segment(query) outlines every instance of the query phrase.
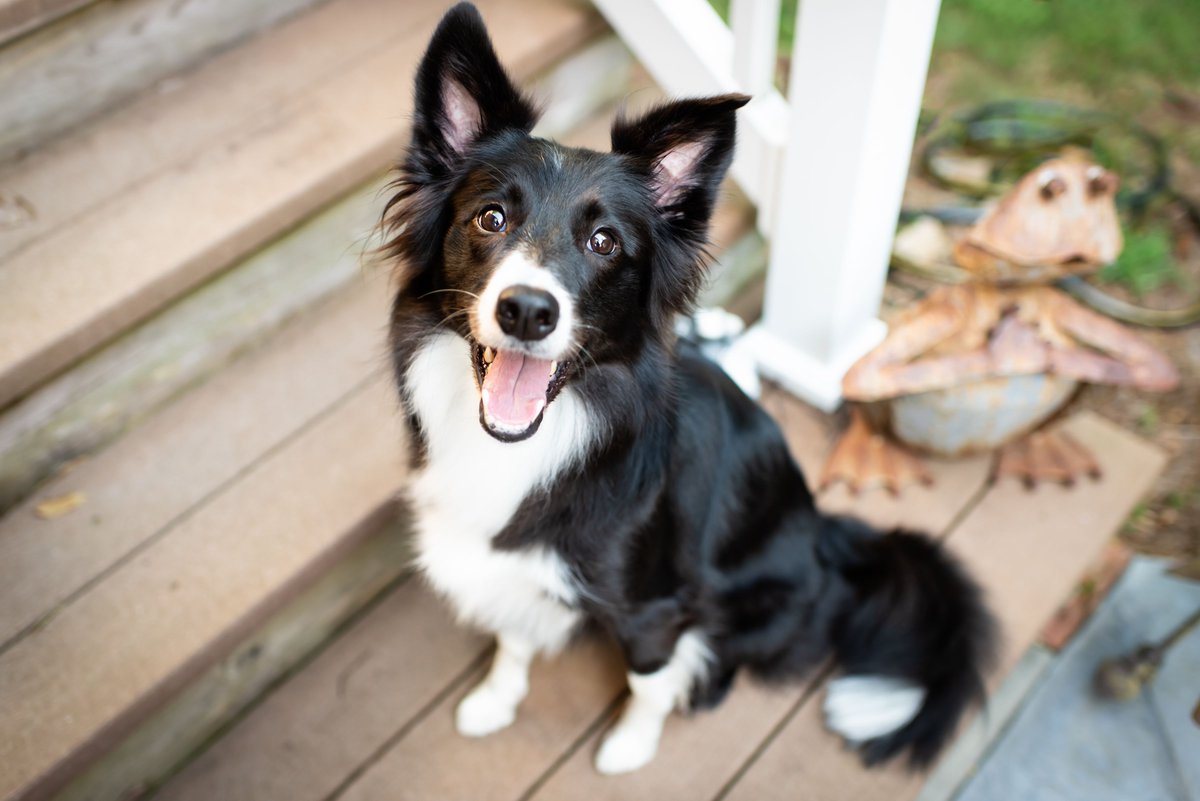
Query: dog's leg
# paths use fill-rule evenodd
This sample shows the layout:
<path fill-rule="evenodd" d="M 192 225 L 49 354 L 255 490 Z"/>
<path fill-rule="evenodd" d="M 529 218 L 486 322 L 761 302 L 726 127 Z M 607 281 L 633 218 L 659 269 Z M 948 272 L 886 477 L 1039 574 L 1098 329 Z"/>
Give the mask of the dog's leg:
<path fill-rule="evenodd" d="M 522 638 L 501 634 L 497 638 L 497 647 L 488 675 L 458 705 L 456 713 L 456 726 L 460 734 L 473 737 L 481 737 L 503 729 L 513 723 L 517 707 L 528 693 L 528 670 L 536 649 Z"/>
<path fill-rule="evenodd" d="M 702 636 L 691 630 L 678 639 L 671 657 L 664 666 L 651 673 L 628 672 L 628 679 L 631 696 L 619 720 L 606 736 L 596 757 L 595 766 L 602 774 L 617 774 L 635 770 L 650 762 L 656 753 L 664 722 L 674 707 L 687 708 L 693 685 L 707 674 L 713 657 Z"/>

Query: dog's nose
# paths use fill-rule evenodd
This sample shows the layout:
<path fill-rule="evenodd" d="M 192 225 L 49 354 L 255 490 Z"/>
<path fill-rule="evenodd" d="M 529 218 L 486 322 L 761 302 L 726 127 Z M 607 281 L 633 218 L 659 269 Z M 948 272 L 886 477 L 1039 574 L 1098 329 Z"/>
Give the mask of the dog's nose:
<path fill-rule="evenodd" d="M 501 328 L 505 333 L 525 341 L 534 341 L 542 339 L 549 335 L 555 328 L 559 318 L 559 306 L 555 298 L 547 291 L 523 285 L 515 285 L 507 288 L 500 293 L 496 309 L 496 318 Z"/>

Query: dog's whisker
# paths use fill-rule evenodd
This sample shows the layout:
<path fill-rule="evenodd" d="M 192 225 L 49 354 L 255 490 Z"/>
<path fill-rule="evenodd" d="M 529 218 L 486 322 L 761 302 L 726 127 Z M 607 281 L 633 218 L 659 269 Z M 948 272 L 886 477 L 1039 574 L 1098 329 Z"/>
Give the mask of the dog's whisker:
<path fill-rule="evenodd" d="M 469 309 L 463 309 L 451 313 L 445 317 L 439 322 L 439 326 L 444 326 L 452 320 L 460 316 L 470 314 L 471 310 Z"/>
<path fill-rule="evenodd" d="M 576 351 L 576 355 L 582 355 L 587 357 L 591 362 L 594 367 L 599 368 L 599 363 L 586 347 L 582 343 L 578 343 Z"/>
<path fill-rule="evenodd" d="M 457 293 L 466 295 L 479 301 L 480 296 L 475 293 L 465 290 L 450 288 L 444 288 L 429 291 L 419 296 L 418 299 L 423 299 L 432 295 L 440 293 Z"/>

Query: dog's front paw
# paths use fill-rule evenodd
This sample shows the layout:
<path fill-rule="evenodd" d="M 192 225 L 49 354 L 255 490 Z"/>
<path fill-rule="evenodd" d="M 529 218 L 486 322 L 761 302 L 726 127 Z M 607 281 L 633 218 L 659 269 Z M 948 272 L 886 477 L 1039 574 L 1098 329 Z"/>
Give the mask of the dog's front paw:
<path fill-rule="evenodd" d="M 595 760 L 595 767 L 600 773 L 608 775 L 627 773 L 638 769 L 649 763 L 656 753 L 661 733 L 661 726 L 648 725 L 643 721 L 629 721 L 623 720 L 604 738 Z"/>
<path fill-rule="evenodd" d="M 459 733 L 469 737 L 482 737 L 503 729 L 512 724 L 515 718 L 517 703 L 485 683 L 478 686 L 459 703 L 456 712 L 456 726 Z"/>

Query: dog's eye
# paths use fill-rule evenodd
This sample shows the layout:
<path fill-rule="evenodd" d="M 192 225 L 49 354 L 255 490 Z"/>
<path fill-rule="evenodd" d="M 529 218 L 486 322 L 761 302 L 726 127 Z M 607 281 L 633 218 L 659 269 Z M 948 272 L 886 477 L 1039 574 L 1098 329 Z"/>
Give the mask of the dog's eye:
<path fill-rule="evenodd" d="M 483 209 L 479 214 L 476 221 L 479 227 L 483 230 L 490 233 L 496 233 L 503 232 L 506 227 L 506 218 L 503 209 L 496 205 L 492 205 Z"/>
<path fill-rule="evenodd" d="M 617 245 L 616 239 L 611 232 L 605 229 L 598 229 L 591 236 L 588 242 L 588 249 L 597 254 L 606 256 L 611 255 L 616 251 Z"/>

